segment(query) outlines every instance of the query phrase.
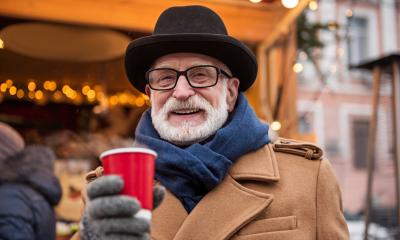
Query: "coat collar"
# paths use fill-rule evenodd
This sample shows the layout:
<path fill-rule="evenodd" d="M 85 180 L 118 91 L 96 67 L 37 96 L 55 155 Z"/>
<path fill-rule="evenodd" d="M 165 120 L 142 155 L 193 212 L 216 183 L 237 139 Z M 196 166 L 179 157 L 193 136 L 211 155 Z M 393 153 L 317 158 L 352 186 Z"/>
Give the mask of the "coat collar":
<path fill-rule="evenodd" d="M 268 144 L 254 152 L 247 154 L 239 159 L 232 167 L 228 173 L 237 181 L 242 180 L 256 180 L 264 182 L 277 181 L 281 178 L 280 177 L 278 167 L 275 155 L 272 144 Z"/>
<path fill-rule="evenodd" d="M 152 238 L 156 240 L 165 240 L 169 239 L 180 240 L 189 239 L 194 240 L 209 239 L 211 232 L 213 235 L 213 239 L 228 239 L 243 226 L 253 220 L 259 213 L 267 208 L 271 203 L 273 199 L 273 195 L 257 192 L 246 188 L 240 184 L 240 180 L 251 180 L 265 182 L 275 182 L 279 180 L 279 173 L 275 156 L 271 145 L 269 144 L 256 151 L 245 155 L 234 164 L 225 178 L 221 183 L 201 200 L 189 215 L 187 213 L 179 201 L 171 193 L 167 192 L 166 198 L 159 208 L 154 211 L 154 216 L 152 222 Z"/>

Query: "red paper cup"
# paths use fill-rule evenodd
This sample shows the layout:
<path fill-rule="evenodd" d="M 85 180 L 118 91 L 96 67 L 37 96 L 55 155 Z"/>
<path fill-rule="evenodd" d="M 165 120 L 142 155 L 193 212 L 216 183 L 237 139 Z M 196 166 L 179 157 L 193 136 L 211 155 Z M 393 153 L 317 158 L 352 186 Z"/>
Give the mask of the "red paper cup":
<path fill-rule="evenodd" d="M 151 212 L 153 205 L 153 188 L 154 170 L 155 160 L 157 156 L 156 152 L 149 149 L 132 147 L 133 148 L 121 148 L 113 149 L 103 152 L 100 156 L 101 162 L 102 160 L 105 175 L 120 175 L 124 181 L 124 187 L 122 193 L 123 194 L 136 197 L 141 204 L 142 208 L 136 216 L 151 219 Z"/>

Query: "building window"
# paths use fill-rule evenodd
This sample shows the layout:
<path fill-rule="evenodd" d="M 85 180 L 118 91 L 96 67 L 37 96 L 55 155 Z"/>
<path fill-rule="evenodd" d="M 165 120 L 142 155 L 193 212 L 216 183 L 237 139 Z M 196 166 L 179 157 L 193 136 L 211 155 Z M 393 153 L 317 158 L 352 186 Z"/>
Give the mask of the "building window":
<path fill-rule="evenodd" d="M 361 62 L 366 60 L 367 56 L 368 48 L 368 19 L 363 17 L 354 16 L 348 21 L 349 27 L 349 36 L 347 40 L 348 42 L 348 57 L 350 65 L 355 65 Z"/>
<path fill-rule="evenodd" d="M 313 132 L 313 123 L 312 119 L 313 115 L 312 113 L 304 113 L 299 116 L 299 122 L 298 120 L 299 126 L 299 132 L 303 134 L 308 134 Z"/>
<path fill-rule="evenodd" d="M 367 154 L 368 138 L 370 121 L 366 119 L 355 119 L 357 120 L 353 120 L 352 132 L 353 136 L 353 164 L 356 169 L 365 169 L 367 165 Z"/>

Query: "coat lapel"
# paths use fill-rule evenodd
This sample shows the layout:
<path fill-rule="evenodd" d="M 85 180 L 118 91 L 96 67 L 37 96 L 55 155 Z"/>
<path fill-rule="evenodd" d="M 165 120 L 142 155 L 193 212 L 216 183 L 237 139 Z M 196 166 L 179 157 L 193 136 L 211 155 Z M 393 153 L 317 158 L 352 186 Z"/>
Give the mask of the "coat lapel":
<path fill-rule="evenodd" d="M 168 191 L 162 204 L 154 212 L 152 222 L 152 239 L 159 240 L 199 240 L 210 239 L 212 233 L 212 239 L 228 239 L 234 235 L 239 229 L 248 223 L 269 206 L 273 199 L 272 195 L 254 191 L 245 187 L 240 184 L 240 180 L 249 180 L 265 182 L 274 182 L 279 181 L 279 173 L 277 163 L 274 152 L 270 144 L 254 152 L 247 154 L 236 161 L 223 181 L 214 189 L 203 198 L 192 211 L 189 216 L 179 200 Z"/>
<path fill-rule="evenodd" d="M 234 180 L 231 176 L 227 175 L 223 182 L 211 192 L 204 197 L 200 202 L 192 211 L 185 220 L 174 238 L 176 240 L 199 240 L 210 239 L 211 235 L 213 239 L 227 239 L 231 236 L 244 225 L 249 222 L 259 213 L 269 205 L 272 200 L 272 196 L 267 194 L 257 193 L 244 188 Z"/>

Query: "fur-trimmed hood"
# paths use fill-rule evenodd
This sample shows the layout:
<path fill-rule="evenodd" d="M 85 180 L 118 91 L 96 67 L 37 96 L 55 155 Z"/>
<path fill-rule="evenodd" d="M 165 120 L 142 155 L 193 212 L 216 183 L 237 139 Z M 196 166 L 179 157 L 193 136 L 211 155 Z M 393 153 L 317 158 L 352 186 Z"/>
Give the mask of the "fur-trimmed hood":
<path fill-rule="evenodd" d="M 61 200 L 61 189 L 60 184 L 53 172 L 53 167 L 55 156 L 53 152 L 49 148 L 41 146 L 28 146 L 23 150 L 8 158 L 0 160 L 0 185 L 9 182 L 16 182 L 28 185 L 43 195 L 51 205 L 55 205 Z"/>

